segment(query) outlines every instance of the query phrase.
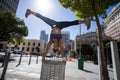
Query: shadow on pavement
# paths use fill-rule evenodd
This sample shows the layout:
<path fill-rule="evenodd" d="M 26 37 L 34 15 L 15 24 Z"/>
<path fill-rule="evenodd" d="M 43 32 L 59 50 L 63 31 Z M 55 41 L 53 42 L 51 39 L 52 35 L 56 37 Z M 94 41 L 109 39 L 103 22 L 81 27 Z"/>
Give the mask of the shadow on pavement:
<path fill-rule="evenodd" d="M 85 71 L 85 72 L 97 74 L 97 73 L 90 71 L 84 69 L 81 71 Z"/>

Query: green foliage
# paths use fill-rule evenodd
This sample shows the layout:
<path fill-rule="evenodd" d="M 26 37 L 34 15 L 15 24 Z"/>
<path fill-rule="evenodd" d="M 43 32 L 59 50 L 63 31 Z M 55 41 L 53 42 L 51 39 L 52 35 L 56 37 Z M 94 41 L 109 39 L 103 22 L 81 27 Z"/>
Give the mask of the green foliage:
<path fill-rule="evenodd" d="M 95 8 L 96 10 L 97 15 L 102 16 L 100 17 L 105 18 L 107 14 L 106 13 L 106 9 L 107 9 L 111 6 L 112 6 L 120 1 L 118 0 L 110 0 L 112 1 L 108 0 L 59 0 L 59 1 L 63 7 L 68 8 L 72 11 L 75 12 L 77 17 L 80 18 L 84 18 L 84 19 L 89 17 L 93 18 L 91 17 L 94 17 L 94 11 L 91 9 Z M 96 5 L 93 4 L 94 2 L 95 4 Z"/>
<path fill-rule="evenodd" d="M 26 27 L 24 21 L 18 18 L 16 18 L 16 16 L 11 12 L 1 12 L 0 15 L 0 41 L 8 41 L 12 39 L 13 38 L 18 38 L 18 40 L 19 40 L 28 35 L 28 30 L 27 25 Z"/>

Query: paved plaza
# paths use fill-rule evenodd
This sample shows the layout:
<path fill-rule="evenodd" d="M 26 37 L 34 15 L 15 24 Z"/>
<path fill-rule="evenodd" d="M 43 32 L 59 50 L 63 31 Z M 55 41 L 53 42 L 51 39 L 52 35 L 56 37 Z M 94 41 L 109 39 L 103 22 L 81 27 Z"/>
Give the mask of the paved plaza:
<path fill-rule="evenodd" d="M 17 67 L 15 66 L 17 65 L 19 60 L 19 56 L 14 55 L 13 58 L 16 60 L 14 61 L 10 61 L 8 66 L 8 70 L 7 70 L 5 79 L 8 80 L 40 80 L 41 68 L 41 57 L 39 57 L 39 61 L 37 65 L 36 63 L 36 58 L 34 55 L 32 58 L 31 63 L 32 64 L 28 65 L 29 61 L 29 56 L 24 56 L 22 59 L 21 65 Z M 79 70 L 78 67 L 78 60 L 76 59 L 73 61 L 67 61 L 65 69 L 65 80 L 99 80 L 99 78 L 98 65 L 96 65 L 91 61 L 85 61 L 84 64 L 84 70 Z M 113 77 L 113 73 L 112 69 L 109 69 L 110 79 L 110 80 L 114 80 Z M 0 68 L 0 75 L 2 72 L 3 68 Z M 0 65 L 2 65 L 1 62 Z"/>

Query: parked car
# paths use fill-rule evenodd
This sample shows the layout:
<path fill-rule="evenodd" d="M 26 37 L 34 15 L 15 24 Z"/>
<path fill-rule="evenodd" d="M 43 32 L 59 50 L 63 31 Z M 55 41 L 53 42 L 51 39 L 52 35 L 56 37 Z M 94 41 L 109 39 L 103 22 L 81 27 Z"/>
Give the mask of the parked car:
<path fill-rule="evenodd" d="M 14 50 L 13 53 L 16 54 L 23 54 L 25 53 L 21 50 Z"/>
<path fill-rule="evenodd" d="M 0 56 L 0 62 L 3 62 L 4 60 L 4 56 L 2 56 L 4 55 Z"/>
<path fill-rule="evenodd" d="M 0 56 L 0 62 L 3 62 L 5 57 L 4 56 Z M 9 61 L 15 61 L 14 57 L 10 57 Z"/>

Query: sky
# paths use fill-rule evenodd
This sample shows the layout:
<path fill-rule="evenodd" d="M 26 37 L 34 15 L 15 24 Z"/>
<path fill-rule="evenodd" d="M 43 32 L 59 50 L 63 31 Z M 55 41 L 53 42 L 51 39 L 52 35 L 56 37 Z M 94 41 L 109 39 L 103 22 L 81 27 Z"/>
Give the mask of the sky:
<path fill-rule="evenodd" d="M 16 16 L 19 17 L 19 18 L 24 20 L 25 24 L 28 28 L 29 33 L 27 37 L 24 38 L 27 39 L 35 39 L 39 40 L 40 38 L 40 34 L 41 30 L 45 30 L 48 35 L 50 34 L 51 28 L 50 26 L 40 19 L 32 15 L 28 16 L 28 18 L 25 17 L 25 13 L 27 9 L 29 9 L 33 10 L 33 11 L 41 14 L 42 15 L 57 21 L 70 21 L 78 19 L 75 14 L 68 9 L 62 7 L 59 2 L 58 0 L 20 0 L 17 11 Z M 62 29 L 62 31 L 69 31 L 70 33 L 70 39 L 74 40 L 77 34 L 78 36 L 80 33 L 80 25 L 74 25 L 76 26 L 72 26 Z M 92 21 L 91 23 L 91 27 L 88 31 L 87 29 L 84 23 L 83 25 L 82 23 L 81 28 L 81 34 L 95 31 L 96 27 L 96 23 Z M 111 10 L 110 8 L 109 12 Z"/>

